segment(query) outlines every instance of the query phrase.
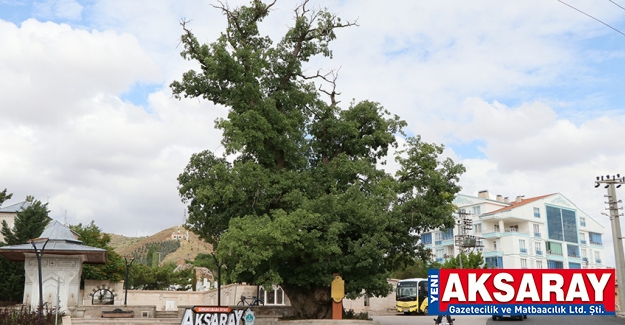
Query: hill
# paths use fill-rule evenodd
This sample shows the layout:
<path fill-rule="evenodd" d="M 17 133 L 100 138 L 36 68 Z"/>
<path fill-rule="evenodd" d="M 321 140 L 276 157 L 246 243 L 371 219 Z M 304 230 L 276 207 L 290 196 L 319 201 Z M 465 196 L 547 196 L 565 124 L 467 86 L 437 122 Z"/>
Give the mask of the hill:
<path fill-rule="evenodd" d="M 197 255 L 201 253 L 208 254 L 212 253 L 212 246 L 202 240 L 195 234 L 190 231 L 188 233 L 188 240 L 184 239 L 187 232 L 186 229 L 175 226 L 161 231 L 151 236 L 143 237 L 130 237 L 114 234 L 109 234 L 111 238 L 110 246 L 114 248 L 116 252 L 122 256 L 135 256 L 142 251 L 146 251 L 150 244 L 160 243 L 161 242 L 175 241 L 178 239 L 172 239 L 172 234 L 179 231 L 183 238 L 179 240 L 180 246 L 174 251 L 169 253 L 163 257 L 161 256 L 162 262 L 167 262 L 172 261 L 179 265 L 184 263 L 185 259 L 194 260 Z"/>

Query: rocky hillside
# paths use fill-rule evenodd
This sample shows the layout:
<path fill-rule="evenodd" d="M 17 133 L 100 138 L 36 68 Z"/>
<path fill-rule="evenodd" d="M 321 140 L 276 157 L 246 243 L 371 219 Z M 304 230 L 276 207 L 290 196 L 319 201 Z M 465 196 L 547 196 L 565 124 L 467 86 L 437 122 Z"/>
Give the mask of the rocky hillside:
<path fill-rule="evenodd" d="M 173 240 L 177 240 L 172 238 L 172 234 L 181 235 L 182 239 L 179 240 L 180 246 L 174 251 L 165 256 L 161 256 L 163 262 L 173 261 L 180 265 L 183 264 L 185 259 L 192 260 L 200 253 L 208 254 L 213 251 L 211 245 L 199 239 L 198 236 L 190 231 L 188 233 L 188 240 L 185 239 L 187 233 L 186 229 L 176 226 L 164 230 L 151 236 L 145 237 L 130 237 L 114 234 L 109 234 L 111 238 L 110 246 L 114 248 L 116 252 L 122 256 L 133 256 L 146 249 L 151 244 Z"/>

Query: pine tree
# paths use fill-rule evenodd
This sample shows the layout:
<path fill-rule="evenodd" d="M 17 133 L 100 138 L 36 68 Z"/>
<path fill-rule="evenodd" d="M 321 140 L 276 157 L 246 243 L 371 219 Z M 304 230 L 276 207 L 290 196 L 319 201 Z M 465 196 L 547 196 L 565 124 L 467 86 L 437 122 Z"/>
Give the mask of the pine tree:
<path fill-rule="evenodd" d="M 4 243 L 0 242 L 0 246 L 9 245 L 16 245 L 28 243 L 30 239 L 39 237 L 50 220 L 47 205 L 29 196 L 26 200 L 32 203 L 27 208 L 20 210 L 15 218 L 14 225 L 12 229 L 8 227 L 7 221 L 2 221 L 2 228 L 0 231 L 4 237 Z M 24 292 L 25 274 L 23 262 L 12 262 L 3 257 L 0 257 L 0 279 L 4 279 L 0 283 L 0 300 L 18 301 L 22 301 Z"/>

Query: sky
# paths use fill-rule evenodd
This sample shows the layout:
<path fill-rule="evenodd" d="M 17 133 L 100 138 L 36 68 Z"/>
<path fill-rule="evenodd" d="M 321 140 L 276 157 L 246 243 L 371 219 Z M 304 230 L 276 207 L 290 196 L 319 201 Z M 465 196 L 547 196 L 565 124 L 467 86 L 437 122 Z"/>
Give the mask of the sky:
<path fill-rule="evenodd" d="M 512 198 L 561 193 L 605 227 L 606 264 L 614 265 L 611 230 L 605 213 L 606 189 L 593 187 L 596 175 L 625 174 L 625 35 L 625 11 L 610 1 L 566 0 L 568 4 L 606 23 L 599 22 L 557 0 L 394 1 L 392 5 L 372 0 L 310 0 L 309 8 L 327 8 L 346 20 L 357 20 L 358 26 L 339 30 L 331 47 L 333 59 L 317 58 L 307 63 L 307 71 L 337 69 L 339 98 L 344 106 L 353 100 L 373 100 L 408 122 L 407 134 L 420 135 L 425 141 L 445 145 L 444 155 L 468 168 L 460 181 L 464 194 L 476 195 L 481 189 Z M 168 85 L 197 64 L 181 59 L 180 20 L 185 20 L 201 42 L 211 43 L 227 25 L 215 1 L 128 0 L 0 0 L 0 188 L 15 194 L 4 206 L 21 201 L 28 195 L 49 203 L 52 218 L 72 224 L 94 222 L 105 232 L 141 237 L 183 223 L 185 207 L 177 192 L 177 179 L 192 154 L 206 149 L 221 154 L 221 131 L 214 129 L 214 120 L 227 115 L 227 109 L 200 99 L 176 100 Z M 280 0 L 260 27 L 261 32 L 279 40 L 290 24 L 298 1 Z M 231 8 L 248 2 L 228 1 Z M 617 190 L 618 197 L 625 197 L 625 187 Z M 625 8 L 625 0 L 614 1 Z"/>

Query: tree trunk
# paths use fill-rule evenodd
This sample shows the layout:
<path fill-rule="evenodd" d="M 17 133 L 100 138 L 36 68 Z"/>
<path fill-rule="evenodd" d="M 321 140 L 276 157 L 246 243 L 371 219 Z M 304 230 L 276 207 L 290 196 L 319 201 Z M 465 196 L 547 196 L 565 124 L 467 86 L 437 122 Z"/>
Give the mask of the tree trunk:
<path fill-rule="evenodd" d="M 330 287 L 317 287 L 309 289 L 306 289 L 283 284 L 282 287 L 289 299 L 292 307 L 299 316 L 308 319 L 330 319 L 332 316 L 332 308 Z"/>

